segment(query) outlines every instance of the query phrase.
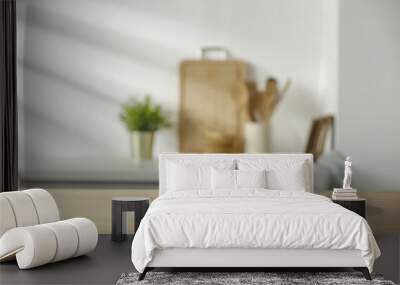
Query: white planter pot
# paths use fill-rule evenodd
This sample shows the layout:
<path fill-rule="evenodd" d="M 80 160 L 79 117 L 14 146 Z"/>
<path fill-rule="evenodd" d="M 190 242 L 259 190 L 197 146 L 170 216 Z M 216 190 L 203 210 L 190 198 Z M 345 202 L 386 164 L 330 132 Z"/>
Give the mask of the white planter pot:
<path fill-rule="evenodd" d="M 250 122 L 246 122 L 244 131 L 245 143 L 245 153 L 263 153 L 270 152 L 270 124 L 263 122 L 254 122 L 248 121 Z"/>
<path fill-rule="evenodd" d="M 154 132 L 150 132 L 135 131 L 130 134 L 131 143 L 131 152 L 132 158 L 136 161 L 151 160 L 153 156 L 153 150 Z"/>

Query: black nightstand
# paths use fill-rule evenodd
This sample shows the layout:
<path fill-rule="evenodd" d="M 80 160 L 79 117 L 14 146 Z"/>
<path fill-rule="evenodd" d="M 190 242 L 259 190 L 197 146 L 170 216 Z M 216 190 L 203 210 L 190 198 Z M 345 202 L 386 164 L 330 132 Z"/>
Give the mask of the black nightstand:
<path fill-rule="evenodd" d="M 360 198 L 356 199 L 358 200 L 336 200 L 332 199 L 333 202 L 342 206 L 343 207 L 356 213 L 364 218 L 366 217 L 366 199 Z"/>
<path fill-rule="evenodd" d="M 112 200 L 112 241 L 121 241 L 125 240 L 126 236 L 123 232 L 123 226 L 126 222 L 124 218 L 123 212 L 127 212 L 131 211 L 135 212 L 135 233 L 137 229 L 149 206 L 150 199 L 146 197 L 113 197 Z"/>

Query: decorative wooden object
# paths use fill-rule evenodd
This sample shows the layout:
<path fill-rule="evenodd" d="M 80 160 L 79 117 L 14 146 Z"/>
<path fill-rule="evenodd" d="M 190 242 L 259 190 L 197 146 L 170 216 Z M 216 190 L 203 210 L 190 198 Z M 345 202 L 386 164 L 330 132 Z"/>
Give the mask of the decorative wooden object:
<path fill-rule="evenodd" d="M 230 153 L 235 152 L 235 149 L 237 149 L 237 144 L 234 142 L 236 141 L 234 136 L 224 134 L 220 132 L 214 131 L 207 131 L 209 132 L 205 132 L 205 141 L 206 139 L 205 152 L 208 153 Z"/>
<path fill-rule="evenodd" d="M 246 76 L 246 63 L 236 60 L 189 60 L 181 63 L 180 68 L 181 101 L 180 112 L 179 141 L 179 147 L 181 152 L 192 152 L 196 153 L 211 152 L 243 152 L 243 134 L 244 124 L 248 117 L 248 101 L 247 94 L 239 83 L 245 82 Z"/>
<path fill-rule="evenodd" d="M 282 90 L 279 90 L 277 82 L 274 78 L 270 78 L 266 80 L 265 90 L 259 91 L 256 86 L 255 82 L 251 81 L 246 82 L 246 86 L 248 91 L 249 97 L 249 107 L 250 117 L 252 121 L 257 122 L 268 122 L 271 118 L 274 111 L 279 102 L 280 102 L 290 86 L 291 82 L 290 80 L 287 80 Z"/>
<path fill-rule="evenodd" d="M 320 157 L 324 150 L 326 140 L 329 130 L 333 130 L 334 121 L 334 117 L 331 115 L 326 115 L 313 120 L 311 129 L 308 141 L 306 148 L 305 153 L 312 153 L 315 161 Z M 333 142 L 334 140 L 332 131 L 332 149 L 333 147 Z"/>
<path fill-rule="evenodd" d="M 246 94 L 247 101 L 243 101 L 243 105 L 247 112 L 245 113 L 246 121 L 244 134 L 245 138 L 245 152 L 258 153 L 268 152 L 270 149 L 270 143 L 269 122 L 278 104 L 282 99 L 287 91 L 291 83 L 291 79 L 287 80 L 283 88 L 279 89 L 276 79 L 270 78 L 266 81 L 265 90 L 258 91 L 255 81 L 247 81 L 243 83 L 237 83 L 241 85 L 236 88 L 242 93 Z"/>

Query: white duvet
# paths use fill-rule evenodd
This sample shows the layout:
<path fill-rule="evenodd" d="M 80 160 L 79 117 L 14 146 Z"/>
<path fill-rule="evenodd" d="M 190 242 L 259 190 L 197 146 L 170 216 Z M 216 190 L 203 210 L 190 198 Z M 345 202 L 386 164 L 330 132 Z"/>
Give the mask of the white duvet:
<path fill-rule="evenodd" d="M 332 202 L 326 197 L 305 192 L 250 189 L 224 193 L 220 192 L 217 196 L 205 193 L 200 194 L 196 191 L 184 191 L 168 193 L 161 196 L 154 201 L 143 219 L 134 238 L 132 246 L 132 261 L 136 269 L 141 273 L 151 260 L 155 249 L 176 248 L 244 248 L 339 249 L 356 249 L 360 250 L 367 267 L 372 271 L 374 260 L 380 255 L 380 251 L 373 236 L 370 228 L 366 220 L 354 213 Z"/>

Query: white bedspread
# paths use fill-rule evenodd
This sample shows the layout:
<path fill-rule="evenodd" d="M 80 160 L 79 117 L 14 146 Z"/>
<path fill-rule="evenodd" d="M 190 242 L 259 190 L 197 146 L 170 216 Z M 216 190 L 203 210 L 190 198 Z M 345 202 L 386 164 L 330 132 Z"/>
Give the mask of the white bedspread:
<path fill-rule="evenodd" d="M 359 249 L 367 266 L 371 272 L 374 261 L 380 255 L 380 251 L 373 236 L 370 228 L 366 220 L 354 213 L 332 202 L 326 197 L 305 192 L 249 189 L 232 192 L 220 193 L 218 197 L 203 193 L 199 195 L 197 191 L 184 191 L 165 194 L 154 201 L 142 221 L 134 238 L 132 246 L 132 262 L 138 271 L 142 272 L 151 259 L 155 249 L 176 248 L 268 248 L 335 249 Z"/>

